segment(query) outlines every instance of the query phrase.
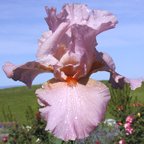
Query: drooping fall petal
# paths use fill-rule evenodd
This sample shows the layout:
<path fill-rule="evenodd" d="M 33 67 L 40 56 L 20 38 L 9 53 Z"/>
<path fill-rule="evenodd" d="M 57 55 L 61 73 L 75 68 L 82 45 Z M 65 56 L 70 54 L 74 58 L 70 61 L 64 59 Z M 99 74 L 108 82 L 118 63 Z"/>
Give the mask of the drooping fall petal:
<path fill-rule="evenodd" d="M 44 108 L 40 109 L 41 114 L 47 122 L 46 130 L 50 130 L 54 135 L 64 140 L 70 140 L 81 139 L 88 136 L 91 131 L 96 127 L 101 120 L 103 120 L 106 109 L 107 104 L 110 98 L 109 90 L 108 89 L 105 85 L 100 82 L 90 79 L 83 79 L 78 82 L 70 78 L 67 82 L 62 82 L 54 80 L 51 80 L 44 84 L 42 88 L 37 90 L 36 93 L 38 98 L 41 103 L 43 103 Z"/>
<path fill-rule="evenodd" d="M 143 81 L 142 77 L 141 79 L 131 79 L 125 78 L 125 82 L 129 83 L 132 90 L 136 90 L 134 89 L 141 87 Z"/>
<path fill-rule="evenodd" d="M 40 63 L 32 61 L 20 66 L 17 66 L 11 63 L 6 63 L 3 67 L 3 69 L 6 74 L 9 78 L 11 78 L 16 81 L 18 80 L 23 82 L 24 83 L 29 87 L 30 87 L 33 80 L 39 73 L 48 72 L 52 72 L 52 68 L 51 67 L 47 67 L 43 65 L 40 64 Z"/>
<path fill-rule="evenodd" d="M 13 72 L 15 68 L 16 70 L 16 66 L 10 62 L 9 62 L 5 63 L 6 64 L 2 67 L 3 69 L 3 70 L 7 76 L 8 78 L 12 78 L 14 74 Z"/>
<path fill-rule="evenodd" d="M 105 71 L 110 73 L 110 77 L 109 82 L 113 85 L 111 86 L 118 88 L 116 87 L 121 87 L 119 88 L 123 87 L 124 83 L 124 77 L 117 73 L 115 69 L 116 69 L 115 64 L 112 58 L 106 53 L 100 52 L 96 50 L 96 55 L 95 60 L 92 67 L 90 74 L 96 72 L 101 71 Z"/>
<path fill-rule="evenodd" d="M 96 72 L 101 71 L 105 71 L 110 73 L 110 76 L 109 81 L 115 89 L 116 88 L 123 88 L 123 87 L 125 83 L 129 84 L 132 90 L 136 90 L 134 89 L 141 87 L 143 81 L 142 77 L 141 79 L 130 79 L 121 75 L 120 74 L 116 72 L 116 68 L 115 64 L 113 60 L 107 53 L 99 52 L 96 50 L 96 57 L 94 62 L 92 66 L 92 68 L 90 74 Z"/>
<path fill-rule="evenodd" d="M 96 49 L 96 54 L 95 59 L 93 63 L 92 70 L 91 68 L 91 73 L 93 73 L 99 71 L 105 71 L 113 73 L 115 72 L 115 64 L 112 58 L 106 53 L 100 52 L 97 50 Z"/>

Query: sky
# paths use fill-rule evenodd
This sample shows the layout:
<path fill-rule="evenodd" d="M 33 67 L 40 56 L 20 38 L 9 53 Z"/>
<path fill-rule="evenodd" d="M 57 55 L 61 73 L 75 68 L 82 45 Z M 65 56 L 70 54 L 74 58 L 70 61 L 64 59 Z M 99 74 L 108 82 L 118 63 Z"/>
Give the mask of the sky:
<path fill-rule="evenodd" d="M 63 5 L 67 3 L 80 3 L 87 4 L 89 8 L 93 9 L 106 10 L 114 14 L 118 18 L 118 23 L 115 28 L 102 33 L 97 36 L 97 41 L 98 43 L 97 50 L 107 52 L 112 57 L 115 62 L 117 72 L 127 77 L 132 78 L 139 78 L 144 77 L 144 20 L 144 0 L 56 0 L 6 0 L 0 0 L 0 87 L 9 86 L 13 86 L 24 85 L 20 82 L 11 80 L 7 78 L 2 69 L 3 64 L 8 61 L 18 65 L 26 63 L 26 62 L 36 60 L 35 56 L 38 46 L 38 40 L 44 31 L 48 31 L 48 27 L 44 19 L 46 17 L 45 6 L 52 7 L 56 7 L 59 12 Z M 39 84 L 44 82 L 53 77 L 53 74 L 41 74 L 34 80 L 33 84 Z M 98 80 L 109 79 L 109 74 L 105 72 L 97 73 L 92 75 L 93 78 Z"/>

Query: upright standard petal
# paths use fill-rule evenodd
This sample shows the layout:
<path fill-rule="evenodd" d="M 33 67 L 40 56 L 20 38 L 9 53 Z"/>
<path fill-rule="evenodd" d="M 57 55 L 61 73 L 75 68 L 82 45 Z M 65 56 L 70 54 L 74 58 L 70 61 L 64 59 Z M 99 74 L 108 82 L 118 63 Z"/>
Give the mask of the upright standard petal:
<path fill-rule="evenodd" d="M 97 35 L 102 32 L 107 30 L 110 29 L 114 28 L 115 26 L 118 22 L 115 16 L 111 13 L 106 11 L 98 10 L 93 10 L 89 18 L 88 22 L 88 26 L 96 30 Z"/>
<path fill-rule="evenodd" d="M 45 18 L 46 21 L 49 26 L 49 29 L 53 31 L 54 32 L 60 24 L 61 23 L 66 21 L 67 12 L 65 11 L 63 11 L 58 14 L 56 14 L 56 9 L 52 7 L 52 8 L 45 7 L 46 12 L 48 16 L 48 17 Z"/>
<path fill-rule="evenodd" d="M 54 68 L 54 74 L 57 79 L 63 79 L 69 76 L 74 77 L 78 79 L 87 75 L 90 71 L 96 56 L 96 51 L 95 47 L 97 43 L 95 38 L 97 34 L 108 29 L 112 28 L 116 25 L 117 21 L 115 17 L 111 13 L 104 11 L 87 9 L 89 8 L 83 4 L 66 4 L 58 15 L 55 8 L 46 8 L 47 15 L 46 20 L 51 30 L 49 33 L 44 33 L 42 37 L 39 42 L 39 48 L 37 54 L 38 60 L 53 66 Z"/>
<path fill-rule="evenodd" d="M 47 122 L 46 130 L 47 130 L 51 131 L 54 135 L 66 141 L 69 140 L 81 139 L 87 137 L 91 131 L 93 131 L 98 124 L 103 120 L 106 109 L 107 104 L 110 98 L 109 90 L 108 89 L 105 85 L 100 82 L 90 79 L 83 79 L 78 82 L 74 79 L 70 78 L 66 82 L 62 82 L 54 80 L 54 79 L 49 81 L 43 85 L 43 88 L 37 90 L 36 93 L 37 96 L 41 105 L 46 107 L 41 108 L 40 110 L 41 114 Z"/>
<path fill-rule="evenodd" d="M 63 70 L 65 74 L 69 76 L 69 75 L 78 79 L 87 75 L 89 72 L 92 66 L 94 59 L 95 61 L 96 51 L 95 46 L 96 46 L 95 31 L 92 29 L 86 26 L 83 26 L 75 25 L 71 28 L 72 36 L 72 45 L 65 54 L 61 57 L 60 61 L 61 65 L 62 63 L 61 70 Z M 65 68 L 70 67 L 70 66 L 73 68 L 69 70 L 71 71 L 67 71 L 67 69 Z M 88 34 L 85 34 L 86 33 Z"/>
<path fill-rule="evenodd" d="M 51 67 L 50 66 L 48 67 L 45 66 L 40 64 L 41 63 L 36 62 L 32 61 L 34 62 L 29 62 L 23 65 L 19 66 L 17 66 L 11 63 L 6 63 L 3 67 L 3 69 L 6 74 L 9 78 L 11 78 L 16 81 L 18 80 L 23 82 L 24 83 L 29 87 L 30 87 L 33 80 L 39 73 L 47 72 L 51 72 L 53 71 Z"/>
<path fill-rule="evenodd" d="M 86 25 L 91 28 L 96 30 L 96 34 L 98 34 L 104 31 L 109 29 L 114 28 L 117 23 L 116 17 L 110 13 L 106 11 L 100 10 L 94 10 L 88 9 L 88 7 L 86 5 L 82 4 L 68 4 L 64 6 L 63 9 L 64 10 L 68 13 L 67 18 L 71 23 L 71 24 Z"/>
<path fill-rule="evenodd" d="M 46 22 L 47 22 L 50 28 L 50 29 L 55 30 L 58 26 L 60 23 L 64 22 L 69 21 L 71 25 L 77 24 L 80 25 L 86 25 L 91 28 L 96 30 L 97 34 L 98 34 L 104 31 L 109 29 L 114 28 L 117 23 L 116 17 L 110 13 L 106 11 L 100 10 L 94 10 L 88 9 L 87 5 L 81 4 L 67 4 L 63 7 L 62 11 L 58 14 L 56 14 L 56 10 L 55 8 L 51 8 L 51 9 L 46 8 L 46 10 L 48 17 L 46 18 Z"/>
<path fill-rule="evenodd" d="M 52 33 L 52 32 L 45 33 L 42 37 L 42 41 L 40 38 L 41 41 L 39 42 L 40 44 L 38 49 L 37 56 L 38 59 L 42 59 L 42 58 L 46 57 L 51 54 L 51 55 L 55 55 L 55 54 L 60 46 L 61 42 L 63 44 L 61 41 L 62 38 L 64 37 L 65 33 L 68 29 L 69 23 L 61 23 L 58 28 L 57 28 L 55 32 Z"/>

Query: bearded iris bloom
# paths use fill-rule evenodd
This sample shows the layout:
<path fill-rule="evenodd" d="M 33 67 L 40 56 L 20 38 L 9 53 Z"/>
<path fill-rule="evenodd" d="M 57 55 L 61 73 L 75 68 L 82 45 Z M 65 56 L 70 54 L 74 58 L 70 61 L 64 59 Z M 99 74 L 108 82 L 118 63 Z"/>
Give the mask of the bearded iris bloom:
<path fill-rule="evenodd" d="M 4 65 L 3 69 L 8 77 L 13 79 L 21 81 L 29 87 L 31 86 L 33 80 L 39 73 L 50 72 L 54 74 L 54 78 L 44 83 L 40 89 L 36 90 L 39 105 L 41 106 L 40 110 L 41 116 L 48 122 L 45 129 L 51 132 L 57 137 L 66 141 L 69 140 L 81 139 L 87 137 L 104 118 L 105 111 L 110 98 L 110 94 L 108 88 L 102 83 L 89 78 L 91 74 L 100 71 L 106 71 L 110 73 L 110 81 L 114 87 L 122 87 L 125 82 L 129 83 L 132 89 L 134 89 L 141 85 L 141 81 L 134 80 L 130 80 L 119 74 L 115 71 L 115 65 L 111 57 L 107 53 L 99 52 L 96 48 L 97 43 L 96 40 L 96 36 L 100 33 L 109 29 L 114 28 L 117 23 L 116 17 L 107 11 L 95 10 L 90 10 L 86 5 L 80 4 L 67 4 L 63 7 L 61 12 L 57 14 L 55 8 L 46 8 L 47 17 L 45 19 L 49 27 L 49 31 L 43 33 L 38 43 L 37 60 L 29 62 L 23 65 L 17 66 L 9 62 Z"/>

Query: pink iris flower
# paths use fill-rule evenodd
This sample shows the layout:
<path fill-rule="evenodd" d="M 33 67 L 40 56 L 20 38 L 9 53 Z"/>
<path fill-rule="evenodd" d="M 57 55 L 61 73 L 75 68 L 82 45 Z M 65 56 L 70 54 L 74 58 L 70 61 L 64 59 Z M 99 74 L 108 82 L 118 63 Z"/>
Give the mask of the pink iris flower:
<path fill-rule="evenodd" d="M 134 120 L 134 116 L 132 115 L 130 115 L 126 117 L 126 123 L 130 123 L 131 124 Z"/>
<path fill-rule="evenodd" d="M 135 88 L 141 84 L 140 82 L 131 81 L 123 76 L 119 75 L 115 70 L 115 65 L 111 57 L 107 54 L 96 50 L 96 36 L 102 32 L 115 27 L 117 23 L 116 17 L 107 11 L 95 10 L 88 9 L 87 5 L 81 4 L 66 4 L 58 15 L 55 8 L 46 8 L 47 17 L 45 19 L 49 27 L 48 31 L 43 33 L 38 43 L 39 47 L 37 53 L 37 60 L 29 62 L 19 66 L 17 66 L 9 62 L 4 65 L 3 69 L 8 77 L 14 80 L 18 80 L 24 82 L 29 88 L 31 85 L 33 80 L 39 73 L 50 72 L 54 74 L 54 78 L 43 84 L 41 88 L 36 91 L 38 102 L 41 106 L 40 110 L 41 116 L 48 122 L 45 129 L 51 132 L 57 137 L 66 141 L 69 140 L 81 139 L 88 136 L 104 118 L 105 111 L 110 98 L 109 89 L 102 83 L 89 78 L 91 74 L 100 71 L 106 71 L 110 73 L 110 81 L 114 87 L 122 87 L 125 82 L 129 83 Z"/>

